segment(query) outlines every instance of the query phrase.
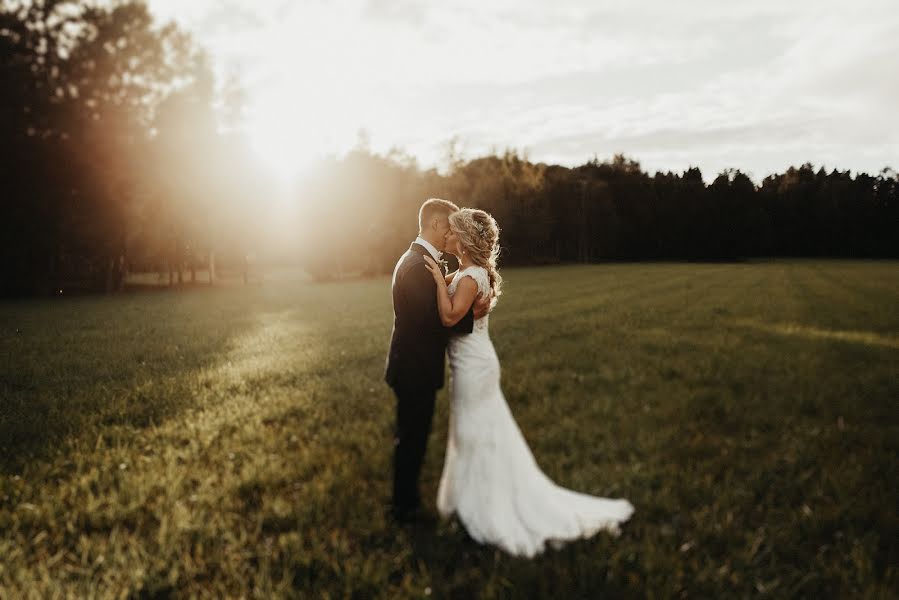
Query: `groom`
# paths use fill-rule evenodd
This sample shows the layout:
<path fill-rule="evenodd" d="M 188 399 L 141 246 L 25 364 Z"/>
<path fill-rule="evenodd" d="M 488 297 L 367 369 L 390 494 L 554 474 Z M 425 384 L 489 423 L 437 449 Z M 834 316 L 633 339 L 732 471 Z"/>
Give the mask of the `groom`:
<path fill-rule="evenodd" d="M 384 378 L 397 397 L 396 427 L 394 441 L 394 471 L 392 507 L 393 518 L 404 521 L 414 518 L 421 508 L 418 481 L 430 432 L 437 390 L 444 386 L 445 351 L 450 333 L 467 334 L 472 332 L 474 320 L 483 317 L 489 310 L 489 299 L 479 299 L 462 320 L 450 329 L 442 325 L 437 306 L 436 284 L 424 261 L 424 255 L 430 255 L 439 265 L 449 227 L 449 215 L 460 209 L 454 203 L 440 199 L 428 199 L 419 210 L 419 236 L 397 263 L 393 274 L 392 287 L 394 323 Z"/>

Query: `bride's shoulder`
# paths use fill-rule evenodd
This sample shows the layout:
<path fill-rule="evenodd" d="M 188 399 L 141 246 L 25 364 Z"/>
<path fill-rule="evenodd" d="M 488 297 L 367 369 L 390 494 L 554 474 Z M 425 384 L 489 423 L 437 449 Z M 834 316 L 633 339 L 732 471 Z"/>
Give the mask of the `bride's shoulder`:
<path fill-rule="evenodd" d="M 487 270 L 483 267 L 475 265 L 471 265 L 459 271 L 459 275 L 468 275 L 475 278 L 488 275 Z"/>
<path fill-rule="evenodd" d="M 489 275 L 487 270 L 483 267 L 475 265 L 471 265 L 460 272 L 460 275 L 471 277 L 478 285 L 479 290 L 483 291 L 484 286 L 489 287 Z"/>
<path fill-rule="evenodd" d="M 470 265 L 461 269 L 460 272 L 464 272 L 469 273 L 482 271 L 486 272 L 485 268 L 474 264 L 470 264 Z"/>

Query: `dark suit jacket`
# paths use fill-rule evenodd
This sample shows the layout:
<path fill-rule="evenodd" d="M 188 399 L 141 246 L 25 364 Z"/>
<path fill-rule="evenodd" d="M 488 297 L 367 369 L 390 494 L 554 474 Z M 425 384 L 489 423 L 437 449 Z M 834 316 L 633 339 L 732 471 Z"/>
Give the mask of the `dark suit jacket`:
<path fill-rule="evenodd" d="M 439 315 L 436 292 L 436 284 L 423 259 L 429 250 L 414 242 L 407 252 L 402 255 L 397 263 L 393 274 L 392 287 L 394 318 L 393 330 L 386 365 L 385 380 L 393 388 L 402 387 L 408 389 L 439 389 L 443 387 L 445 354 L 450 332 L 465 334 L 472 332 L 474 319 L 473 308 L 452 328 L 444 328 Z"/>

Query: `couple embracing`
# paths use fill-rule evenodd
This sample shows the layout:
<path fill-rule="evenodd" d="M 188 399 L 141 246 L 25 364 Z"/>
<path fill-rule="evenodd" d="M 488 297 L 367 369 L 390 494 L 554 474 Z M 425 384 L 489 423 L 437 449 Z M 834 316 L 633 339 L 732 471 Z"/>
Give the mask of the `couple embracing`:
<path fill-rule="evenodd" d="M 543 551 L 546 543 L 557 545 L 565 541 L 590 536 L 603 529 L 617 534 L 619 525 L 630 517 L 634 507 L 626 500 L 601 498 L 575 492 L 558 486 L 540 470 L 501 392 L 499 361 L 488 333 L 489 314 L 501 292 L 501 277 L 497 269 L 499 230 L 493 217 L 482 210 L 463 208 L 445 200 L 428 199 L 419 211 L 419 236 L 395 266 L 392 285 L 394 321 L 385 378 L 397 397 L 392 510 L 396 520 L 409 521 L 421 511 L 418 481 L 430 432 L 437 390 L 443 387 L 445 354 L 450 362 L 450 415 L 447 448 L 437 496 L 437 510 L 445 517 L 456 514 L 474 541 L 498 546 L 510 554 L 530 557 Z M 457 257 L 460 269 L 448 275 L 440 259 L 443 251 Z"/>

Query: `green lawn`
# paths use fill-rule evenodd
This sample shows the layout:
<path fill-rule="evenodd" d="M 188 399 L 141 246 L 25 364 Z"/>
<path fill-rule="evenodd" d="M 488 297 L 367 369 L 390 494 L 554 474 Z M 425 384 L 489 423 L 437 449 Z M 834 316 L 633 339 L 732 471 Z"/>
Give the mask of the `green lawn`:
<path fill-rule="evenodd" d="M 402 529 L 387 520 L 394 400 L 381 378 L 391 321 L 388 278 L 317 285 L 283 275 L 255 285 L 0 304 L 0 598 L 75 596 L 157 597 L 180 596 L 532 597 L 815 596 L 891 597 L 899 586 L 899 262 L 783 261 L 740 264 L 646 264 L 507 269 L 505 294 L 490 321 L 507 399 L 542 468 L 558 483 L 587 493 L 629 498 L 637 511 L 618 539 L 602 534 L 531 560 L 511 558 L 470 541 L 456 521 Z M 442 392 L 422 482 L 431 511 L 442 464 L 447 418 L 446 395 Z"/>

